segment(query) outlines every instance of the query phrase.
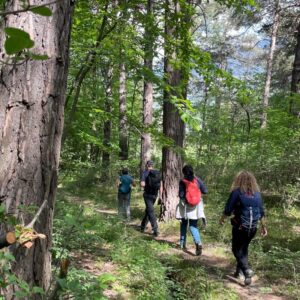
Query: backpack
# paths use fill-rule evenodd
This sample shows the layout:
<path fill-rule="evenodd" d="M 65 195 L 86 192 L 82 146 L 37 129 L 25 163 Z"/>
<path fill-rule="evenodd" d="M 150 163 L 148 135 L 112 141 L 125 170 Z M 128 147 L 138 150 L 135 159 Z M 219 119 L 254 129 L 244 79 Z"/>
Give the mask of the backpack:
<path fill-rule="evenodd" d="M 131 186 L 130 184 L 132 183 L 128 182 L 128 178 L 127 180 L 122 176 L 120 176 L 120 179 L 121 183 L 119 187 L 119 192 L 123 194 L 128 194 L 131 190 Z"/>
<path fill-rule="evenodd" d="M 251 205 L 251 197 L 250 200 L 248 195 L 248 198 L 245 194 L 240 196 L 241 209 L 240 222 L 240 226 L 248 231 L 254 230 L 257 226 L 258 222 L 261 218 L 261 214 L 260 207 L 256 205 Z"/>
<path fill-rule="evenodd" d="M 145 188 L 144 190 L 146 194 L 154 195 L 157 196 L 160 186 L 161 177 L 159 171 L 155 170 L 150 170 L 148 176 L 146 177 L 145 184 Z"/>
<path fill-rule="evenodd" d="M 193 181 L 185 180 L 187 179 L 182 179 L 183 183 L 184 182 L 186 189 L 185 194 L 185 198 L 188 204 L 192 206 L 195 206 L 200 203 L 201 199 L 201 190 L 200 190 L 198 185 L 198 181 L 196 177 L 194 177 Z"/>

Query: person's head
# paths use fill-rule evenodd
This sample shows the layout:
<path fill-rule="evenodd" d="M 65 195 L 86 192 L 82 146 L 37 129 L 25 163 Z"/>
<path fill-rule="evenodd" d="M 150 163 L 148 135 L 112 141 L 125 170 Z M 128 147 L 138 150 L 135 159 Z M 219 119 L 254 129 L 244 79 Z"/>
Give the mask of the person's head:
<path fill-rule="evenodd" d="M 194 178 L 194 172 L 192 166 L 188 165 L 185 165 L 182 170 L 182 172 L 185 178 L 188 180 L 192 181 Z"/>
<path fill-rule="evenodd" d="M 233 182 L 231 187 L 231 191 L 232 191 L 239 188 L 240 189 L 242 193 L 250 193 L 252 194 L 259 191 L 260 190 L 258 185 L 256 179 L 252 173 L 248 171 L 240 171 L 236 176 Z"/>
<path fill-rule="evenodd" d="M 149 169 L 153 169 L 154 164 L 153 161 L 149 160 L 146 162 L 146 168 Z"/>
<path fill-rule="evenodd" d="M 128 168 L 123 168 L 122 171 L 122 175 L 127 175 L 128 173 Z"/>

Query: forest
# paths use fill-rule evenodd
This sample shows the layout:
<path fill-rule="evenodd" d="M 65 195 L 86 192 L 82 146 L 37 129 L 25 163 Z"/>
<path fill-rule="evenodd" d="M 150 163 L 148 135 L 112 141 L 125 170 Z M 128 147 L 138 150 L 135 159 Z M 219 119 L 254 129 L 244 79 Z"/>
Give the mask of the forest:
<path fill-rule="evenodd" d="M 299 300 L 300 266 L 300 0 L 0 0 L 0 299 L 44 299 L 48 300 L 63 299 L 240 300 L 248 299 L 279 300 Z M 237 174 L 243 170 L 255 175 L 265 210 L 255 236 L 249 246 L 249 263 L 254 272 L 247 283 L 247 270 L 242 272 L 245 280 L 232 275 L 236 269 L 236 260 L 233 254 L 234 224 L 223 213 Z M 183 219 L 178 220 L 177 212 L 180 201 L 187 201 L 187 185 L 182 199 L 180 192 L 181 179 L 186 178 L 182 168 L 190 165 L 208 192 L 201 189 L 206 222 L 200 220 L 193 229 L 200 233 L 202 243 L 200 252 L 191 226 L 182 245 Z M 128 171 L 131 182 L 127 219 L 120 211 L 122 178 Z M 160 184 L 153 199 L 146 197 L 152 167 L 158 171 Z M 259 234 L 267 227 L 267 234 Z"/>

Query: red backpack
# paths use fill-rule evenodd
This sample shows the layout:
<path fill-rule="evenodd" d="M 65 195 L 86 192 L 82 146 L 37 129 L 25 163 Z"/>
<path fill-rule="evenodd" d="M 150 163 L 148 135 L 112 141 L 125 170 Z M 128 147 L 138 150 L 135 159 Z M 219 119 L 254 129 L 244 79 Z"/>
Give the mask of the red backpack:
<path fill-rule="evenodd" d="M 186 200 L 189 205 L 194 206 L 195 206 L 200 203 L 201 199 L 201 191 L 198 186 L 198 181 L 196 177 L 192 180 L 194 181 L 189 181 L 185 179 L 181 179 L 184 183 L 186 188 L 185 195 Z"/>

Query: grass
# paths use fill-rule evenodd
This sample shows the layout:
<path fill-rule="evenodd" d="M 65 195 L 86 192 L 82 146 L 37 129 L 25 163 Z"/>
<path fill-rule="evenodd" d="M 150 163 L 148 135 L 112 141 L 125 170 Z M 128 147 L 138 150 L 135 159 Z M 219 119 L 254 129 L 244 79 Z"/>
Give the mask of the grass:
<path fill-rule="evenodd" d="M 106 299 L 106 291 L 113 293 L 115 299 L 198 299 L 239 299 L 238 295 L 232 290 L 224 286 L 225 271 L 221 267 L 205 265 L 199 260 L 189 259 L 183 259 L 175 244 L 164 241 L 155 240 L 149 235 L 144 235 L 139 232 L 137 227 L 127 225 L 110 211 L 116 208 L 116 197 L 114 191 L 108 187 L 104 189 L 93 183 L 86 185 L 79 185 L 75 182 L 71 182 L 59 188 L 54 225 L 54 243 L 53 250 L 54 264 L 57 264 L 60 258 L 66 256 L 73 258 L 72 267 L 66 280 L 63 285 L 63 295 L 71 295 L 77 299 Z M 279 206 L 272 206 L 267 203 L 269 235 L 268 239 L 262 239 L 258 235 L 250 246 L 250 261 L 254 269 L 265 284 L 261 289 L 261 294 L 275 289 L 277 293 L 287 296 L 291 299 L 297 299 L 300 260 L 299 245 L 299 235 L 294 229 L 295 224 L 299 224 L 300 216 L 299 209 L 293 207 L 288 213 Z M 208 225 L 206 231 L 201 233 L 204 244 L 211 249 L 210 255 L 227 261 L 234 267 L 234 260 L 230 251 L 231 225 L 220 227 L 218 223 L 227 195 L 212 193 L 205 200 L 205 210 L 208 220 Z M 85 253 L 89 255 L 96 268 L 99 267 L 102 273 L 104 264 L 111 264 L 114 268 L 99 276 L 82 269 L 76 258 Z M 144 214 L 144 206 L 141 192 L 135 191 L 132 197 L 132 216 L 137 225 Z M 160 230 L 163 236 L 179 235 L 179 221 L 172 221 L 165 224 L 160 224 Z M 192 246 L 192 240 L 189 235 L 188 242 Z M 156 205 L 157 215 L 160 209 Z"/>

